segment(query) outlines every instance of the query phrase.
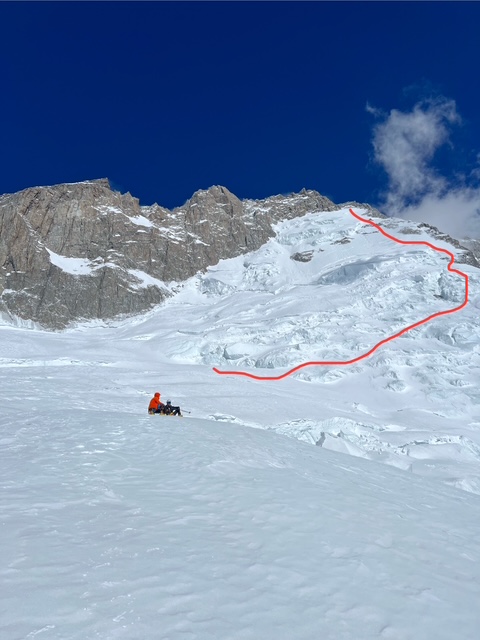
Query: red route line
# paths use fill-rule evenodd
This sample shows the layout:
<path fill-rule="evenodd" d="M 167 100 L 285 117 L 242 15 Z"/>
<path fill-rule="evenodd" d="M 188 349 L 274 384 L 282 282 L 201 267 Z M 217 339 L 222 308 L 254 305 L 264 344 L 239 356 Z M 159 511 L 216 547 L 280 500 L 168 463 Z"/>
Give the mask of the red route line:
<path fill-rule="evenodd" d="M 458 274 L 465 279 L 465 297 L 464 301 L 460 306 L 433 314 L 422 320 L 408 326 L 393 335 L 386 338 L 379 342 L 367 352 L 360 356 L 346 361 L 311 361 L 303 363 L 278 376 L 261 376 L 242 371 L 222 371 L 215 367 L 213 369 L 217 374 L 241 376 L 263 381 L 276 381 L 288 377 L 300 369 L 311 366 L 343 366 L 353 364 L 367 358 L 385 344 L 396 339 L 415 328 L 427 323 L 438 317 L 458 312 L 468 304 L 469 286 L 469 282 L 468 275 L 458 269 L 452 268 L 455 261 L 453 253 L 446 249 L 437 247 L 430 243 L 425 241 L 407 241 L 396 238 L 388 233 L 377 224 L 371 220 L 363 218 L 350 209 L 351 215 L 361 222 L 368 224 L 374 227 L 386 237 L 400 244 L 407 245 L 423 245 L 427 246 L 435 251 L 446 254 L 451 258 L 447 268 L 450 272 Z"/>

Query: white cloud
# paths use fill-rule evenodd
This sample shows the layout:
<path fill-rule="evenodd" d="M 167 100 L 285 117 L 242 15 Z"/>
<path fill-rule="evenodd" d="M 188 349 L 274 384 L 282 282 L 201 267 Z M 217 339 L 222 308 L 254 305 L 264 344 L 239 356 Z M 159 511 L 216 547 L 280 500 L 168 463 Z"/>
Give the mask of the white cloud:
<path fill-rule="evenodd" d="M 411 112 L 392 111 L 387 115 L 381 116 L 377 110 L 367 104 L 367 111 L 383 119 L 373 129 L 373 144 L 376 162 L 384 168 L 388 177 L 388 187 L 382 207 L 386 214 L 427 222 L 456 237 L 480 237 L 480 189 L 476 186 L 469 185 L 466 176 L 457 176 L 454 181 L 440 174 L 432 164 L 435 154 L 444 144 L 449 144 L 453 125 L 462 122 L 454 101 L 444 98 L 417 103 Z M 478 175 L 478 167 L 472 169 L 470 180 L 475 180 Z"/>
<path fill-rule="evenodd" d="M 366 109 L 367 112 L 375 116 L 376 117 L 380 117 L 385 115 L 383 111 L 367 102 Z"/>
<path fill-rule="evenodd" d="M 418 204 L 404 207 L 401 212 L 401 217 L 411 220 L 422 221 L 433 225 L 455 237 L 460 239 L 468 237 L 475 238 L 480 238 L 480 189 L 453 189 L 440 196 L 434 193 L 425 195 Z"/>

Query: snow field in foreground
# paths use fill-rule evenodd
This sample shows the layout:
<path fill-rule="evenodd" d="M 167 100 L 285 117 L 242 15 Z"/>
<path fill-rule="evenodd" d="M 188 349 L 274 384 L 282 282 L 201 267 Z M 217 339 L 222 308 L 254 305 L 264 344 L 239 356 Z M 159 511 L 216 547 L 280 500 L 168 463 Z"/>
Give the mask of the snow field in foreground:
<path fill-rule="evenodd" d="M 480 499 L 389 468 L 309 446 L 265 431 L 192 419 L 163 418 L 85 409 L 71 412 L 41 411 L 33 418 L 21 417 L 8 442 L 2 441 L 2 485 L 7 488 L 2 509 L 2 622 L 3 636 L 13 640 L 39 636 L 54 640 L 102 638 L 211 639 L 369 639 L 373 638 L 470 639 L 478 638 L 480 585 L 478 574 Z"/>

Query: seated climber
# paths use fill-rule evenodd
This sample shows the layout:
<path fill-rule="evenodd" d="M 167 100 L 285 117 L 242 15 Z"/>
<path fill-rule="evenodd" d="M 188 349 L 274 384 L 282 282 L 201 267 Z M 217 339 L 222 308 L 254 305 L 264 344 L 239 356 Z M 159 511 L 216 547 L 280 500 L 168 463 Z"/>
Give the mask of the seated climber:
<path fill-rule="evenodd" d="M 149 404 L 148 411 L 149 414 L 162 413 L 165 406 L 161 401 L 161 394 L 158 392 L 156 392 L 151 400 Z"/>
<path fill-rule="evenodd" d="M 181 411 L 179 406 L 173 406 L 170 400 L 167 400 L 167 401 L 166 405 L 163 405 L 162 413 L 166 415 L 173 415 L 182 416 Z"/>

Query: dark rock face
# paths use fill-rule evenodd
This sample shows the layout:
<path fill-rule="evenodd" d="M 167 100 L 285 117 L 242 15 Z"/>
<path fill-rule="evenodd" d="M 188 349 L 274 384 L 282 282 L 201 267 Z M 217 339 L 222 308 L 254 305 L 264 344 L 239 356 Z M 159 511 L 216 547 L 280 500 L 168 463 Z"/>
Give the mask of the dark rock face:
<path fill-rule="evenodd" d="M 480 240 L 477 240 L 468 238 L 462 241 L 462 245 L 466 247 L 471 253 L 473 257 L 474 261 L 472 260 L 469 261 L 469 264 L 474 264 L 472 265 L 480 267 Z"/>
<path fill-rule="evenodd" d="M 314 253 L 314 251 L 310 250 L 306 251 L 293 253 L 289 258 L 295 261 L 305 263 L 311 261 L 313 257 Z M 322 251 L 321 249 L 318 250 Z"/>
<path fill-rule="evenodd" d="M 48 329 L 62 329 L 74 322 L 86 319 L 109 319 L 120 315 L 144 312 L 171 294 L 171 284 L 183 281 L 220 260 L 255 250 L 275 234 L 271 228 L 276 222 L 300 216 L 308 212 L 336 210 L 336 205 L 316 192 L 306 191 L 288 196 L 277 196 L 260 201 L 241 201 L 223 187 L 214 187 L 197 193 L 184 205 L 171 211 L 156 205 L 141 208 L 138 199 L 112 190 L 107 179 L 87 182 L 26 189 L 18 193 L 0 197 L 0 313 L 35 322 Z"/>

